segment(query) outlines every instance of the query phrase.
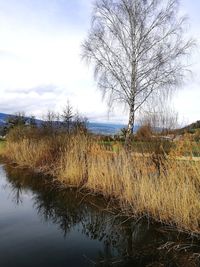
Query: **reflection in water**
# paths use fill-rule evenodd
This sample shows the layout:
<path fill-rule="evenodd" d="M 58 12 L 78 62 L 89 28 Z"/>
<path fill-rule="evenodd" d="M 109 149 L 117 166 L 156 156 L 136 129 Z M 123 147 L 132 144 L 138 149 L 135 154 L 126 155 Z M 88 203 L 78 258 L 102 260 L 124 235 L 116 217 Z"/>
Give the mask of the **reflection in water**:
<path fill-rule="evenodd" d="M 91 240 L 98 240 L 102 243 L 103 247 L 102 251 L 97 251 L 95 261 L 89 258 L 85 254 L 84 256 L 88 262 L 88 266 L 153 266 L 171 266 L 199 266 L 200 243 L 197 239 L 191 240 L 184 234 L 177 233 L 158 224 L 149 224 L 143 220 L 138 221 L 128 220 L 105 211 L 106 203 L 101 199 L 90 196 L 85 197 L 81 194 L 73 190 L 59 190 L 52 187 L 51 178 L 46 178 L 30 173 L 30 171 L 5 166 L 4 168 L 7 174 L 7 180 L 11 189 L 13 201 L 18 205 L 23 204 L 23 196 L 24 192 L 29 193 L 31 192 L 35 209 L 42 220 L 56 224 L 62 232 L 65 238 L 75 227 Z"/>

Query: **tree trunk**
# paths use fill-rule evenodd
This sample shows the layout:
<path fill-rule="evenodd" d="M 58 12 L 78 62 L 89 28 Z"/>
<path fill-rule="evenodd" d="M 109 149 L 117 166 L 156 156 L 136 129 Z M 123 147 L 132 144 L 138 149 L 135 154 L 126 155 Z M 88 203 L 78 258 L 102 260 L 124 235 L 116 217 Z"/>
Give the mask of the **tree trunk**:
<path fill-rule="evenodd" d="M 134 108 L 131 108 L 130 111 L 129 116 L 129 120 L 127 130 L 125 141 L 125 145 L 127 148 L 130 144 L 130 138 L 133 133 L 134 124 L 135 118 L 135 113 Z"/>

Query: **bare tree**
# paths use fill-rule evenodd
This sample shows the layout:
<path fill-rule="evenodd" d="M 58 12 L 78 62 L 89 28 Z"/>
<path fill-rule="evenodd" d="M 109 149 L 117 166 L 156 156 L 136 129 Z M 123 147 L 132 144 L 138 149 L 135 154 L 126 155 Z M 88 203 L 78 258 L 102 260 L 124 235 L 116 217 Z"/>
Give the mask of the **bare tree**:
<path fill-rule="evenodd" d="M 67 104 L 63 110 L 61 117 L 62 117 L 63 122 L 66 127 L 68 132 L 70 131 L 70 127 L 72 126 L 72 121 L 74 117 L 73 107 L 71 105 L 69 101 L 67 101 Z"/>
<path fill-rule="evenodd" d="M 161 94 L 166 96 L 181 84 L 187 68 L 187 61 L 183 58 L 188 55 L 194 43 L 192 40 L 185 38 L 184 33 L 186 26 L 186 18 L 178 16 L 179 6 L 178 0 L 97 0 L 94 5 L 93 17 L 90 31 L 87 38 L 83 44 L 83 58 L 89 63 L 93 63 L 95 67 L 94 73 L 98 83 L 98 87 L 102 90 L 103 96 L 107 97 L 110 107 L 116 102 L 120 102 L 126 105 L 129 110 L 129 118 L 126 139 L 128 140 L 133 130 L 136 112 L 151 98 Z"/>
<path fill-rule="evenodd" d="M 7 119 L 7 124 L 10 126 L 8 127 L 21 126 L 25 125 L 28 119 L 25 115 L 26 114 L 22 111 L 23 112 L 16 112 L 15 115 L 9 115 Z"/>
<path fill-rule="evenodd" d="M 161 102 L 160 105 L 151 107 L 150 106 L 148 110 L 143 110 L 138 121 L 140 125 L 150 125 L 152 129 L 156 132 L 158 132 L 164 134 L 168 134 L 178 128 L 178 114 L 174 109 L 169 106 L 168 106 L 166 102 L 164 103 Z"/>
<path fill-rule="evenodd" d="M 59 129 L 61 124 L 60 123 L 60 116 L 59 114 L 54 112 L 55 111 L 48 110 L 46 115 L 43 116 L 43 120 L 41 124 L 42 128 L 46 134 L 52 134 L 56 133 Z"/>

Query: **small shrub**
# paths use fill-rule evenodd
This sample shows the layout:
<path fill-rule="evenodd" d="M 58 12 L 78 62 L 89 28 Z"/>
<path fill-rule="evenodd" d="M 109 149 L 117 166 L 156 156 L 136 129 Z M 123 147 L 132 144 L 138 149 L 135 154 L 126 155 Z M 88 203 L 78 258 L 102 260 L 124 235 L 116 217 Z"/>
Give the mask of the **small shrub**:
<path fill-rule="evenodd" d="M 153 132 L 151 127 L 150 124 L 146 124 L 146 125 L 141 126 L 138 130 L 136 134 L 137 141 L 138 140 L 143 141 L 147 141 L 151 140 Z"/>

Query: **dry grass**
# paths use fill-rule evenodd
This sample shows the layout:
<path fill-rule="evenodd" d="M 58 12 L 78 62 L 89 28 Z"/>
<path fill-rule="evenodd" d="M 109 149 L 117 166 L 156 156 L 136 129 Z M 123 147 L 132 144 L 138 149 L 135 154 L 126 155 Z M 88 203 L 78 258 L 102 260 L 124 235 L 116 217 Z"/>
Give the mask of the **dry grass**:
<path fill-rule="evenodd" d="M 172 158 L 165 161 L 161 166 L 159 173 L 154 161 L 149 157 L 138 157 L 122 149 L 115 153 L 108 151 L 86 135 L 67 136 L 62 134 L 55 137 L 43 138 L 39 140 L 29 139 L 24 139 L 18 142 L 8 141 L 5 152 L 4 152 L 8 158 L 19 165 L 28 166 L 34 169 L 38 169 L 45 173 L 50 173 L 63 183 L 69 186 L 83 187 L 105 196 L 117 199 L 123 212 L 133 215 L 137 214 L 138 216 L 147 215 L 159 221 L 170 223 L 182 229 L 200 233 L 200 162 L 178 161 Z"/>
<path fill-rule="evenodd" d="M 5 146 L 6 143 L 5 140 L 0 139 L 0 155 L 3 153 Z"/>

